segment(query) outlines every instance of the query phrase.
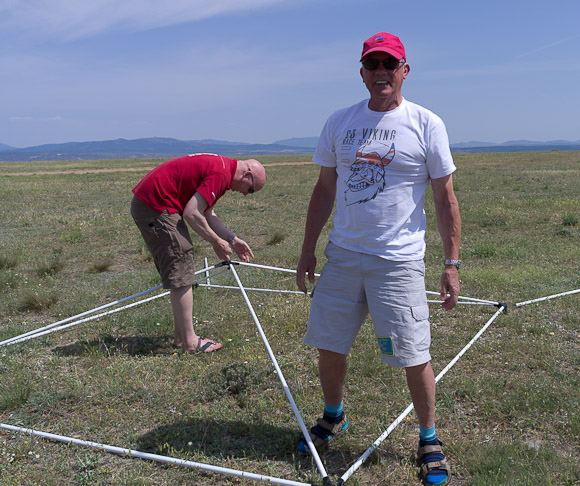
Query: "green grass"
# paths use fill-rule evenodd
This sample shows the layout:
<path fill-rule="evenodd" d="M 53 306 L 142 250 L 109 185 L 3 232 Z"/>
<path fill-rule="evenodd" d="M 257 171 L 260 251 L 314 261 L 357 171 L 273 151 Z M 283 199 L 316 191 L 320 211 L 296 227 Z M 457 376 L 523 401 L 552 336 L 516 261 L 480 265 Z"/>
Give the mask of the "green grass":
<path fill-rule="evenodd" d="M 580 154 L 572 152 L 457 155 L 454 180 L 463 222 L 461 285 L 463 295 L 508 303 L 508 307 L 437 385 L 437 428 L 453 468 L 454 485 L 580 485 L 580 377 L 580 299 L 578 294 L 517 308 L 514 303 L 580 288 L 580 229 Z M 298 481 L 321 483 L 313 461 L 294 452 L 300 430 L 248 309 L 238 290 L 195 289 L 195 330 L 224 343 L 223 351 L 207 355 L 184 356 L 173 352 L 171 308 L 166 297 L 16 345 L 0 347 L 0 422 L 92 441 Z M 47 172 L 51 174 L 0 175 L 3 221 L 0 227 L 0 341 L 158 285 L 158 276 L 128 211 L 132 188 L 159 159 L 47 162 L 1 164 L 0 173 Z M 253 481 L 113 455 L 0 430 L 0 485 L 42 484 L 47 485 L 250 485 Z M 215 208 L 221 219 L 253 248 L 256 263 L 293 269 L 298 261 L 309 197 L 319 172 L 315 165 L 284 165 L 308 159 L 302 156 L 260 158 L 268 165 L 268 182 L 263 191 L 248 197 L 228 192 Z M 349 372 L 345 386 L 345 404 L 352 425 L 350 431 L 321 456 L 334 482 L 411 402 L 402 371 L 382 365 L 371 325 L 364 326 L 348 359 Z M 323 407 L 315 351 L 302 344 L 310 300 L 303 295 L 247 292 L 306 425 L 312 425 Z M 417 424 L 411 413 L 347 483 L 356 486 L 382 484 L 419 485 L 410 457 L 416 446 Z M 449 313 L 431 305 L 433 368 L 437 374 L 471 339 L 497 310 L 493 307 L 460 306 Z M 437 291 L 443 257 L 431 197 L 427 195 L 427 288 Z M 240 267 L 235 268 L 245 286 L 296 290 L 293 275 Z M 205 257 L 216 263 L 210 245 L 193 236 L 199 269 Z M 211 277 L 214 284 L 236 285 L 230 271 Z M 328 224 L 317 250 L 321 269 Z M 119 172 L 86 172 L 101 169 L 123 169 Z"/>

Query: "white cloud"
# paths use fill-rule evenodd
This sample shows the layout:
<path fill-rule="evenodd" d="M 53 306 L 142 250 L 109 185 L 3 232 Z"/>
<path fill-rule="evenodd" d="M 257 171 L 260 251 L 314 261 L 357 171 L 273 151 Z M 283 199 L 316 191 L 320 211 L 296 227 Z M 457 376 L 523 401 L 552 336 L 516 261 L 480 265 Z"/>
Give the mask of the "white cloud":
<path fill-rule="evenodd" d="M 63 121 L 63 117 L 59 115 L 56 116 L 48 117 L 19 116 L 14 116 L 9 118 L 9 121 L 14 122 L 58 122 Z"/>
<path fill-rule="evenodd" d="M 474 67 L 469 67 L 459 68 L 454 66 L 441 69 L 418 66 L 414 64 L 415 70 L 410 72 L 413 77 L 407 79 L 415 79 L 423 81 L 430 79 L 450 79 L 471 78 L 479 80 L 502 76 L 507 76 L 528 75 L 526 74 L 537 72 L 537 62 L 527 62 L 514 63 L 504 62 L 500 64 L 481 65 Z M 559 72 L 576 72 L 580 71 L 580 65 L 571 63 L 563 60 L 555 60 L 550 62 L 550 68 Z"/>
<path fill-rule="evenodd" d="M 578 38 L 580 37 L 580 35 L 573 35 L 553 42 L 539 47 L 519 55 L 514 59 L 520 59 L 526 56 L 528 56 L 551 48 Z"/>
<path fill-rule="evenodd" d="M 23 32 L 41 36 L 56 35 L 66 40 L 87 37 L 115 28 L 121 28 L 136 31 L 179 24 L 236 12 L 280 4 L 289 0 L 101 0 L 79 1 L 63 0 L 0 0 L 0 29 Z"/>

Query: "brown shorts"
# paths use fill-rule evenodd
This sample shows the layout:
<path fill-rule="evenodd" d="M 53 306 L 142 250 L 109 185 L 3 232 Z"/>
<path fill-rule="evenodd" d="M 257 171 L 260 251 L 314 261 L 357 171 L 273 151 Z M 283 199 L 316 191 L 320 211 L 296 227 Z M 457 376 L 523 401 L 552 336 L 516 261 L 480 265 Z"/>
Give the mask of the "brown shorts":
<path fill-rule="evenodd" d="M 187 226 L 181 215 L 177 213 L 171 214 L 166 210 L 159 214 L 134 196 L 131 203 L 131 213 L 153 258 L 165 289 L 173 289 L 192 285 L 195 280 L 195 272 L 193 246 Z"/>

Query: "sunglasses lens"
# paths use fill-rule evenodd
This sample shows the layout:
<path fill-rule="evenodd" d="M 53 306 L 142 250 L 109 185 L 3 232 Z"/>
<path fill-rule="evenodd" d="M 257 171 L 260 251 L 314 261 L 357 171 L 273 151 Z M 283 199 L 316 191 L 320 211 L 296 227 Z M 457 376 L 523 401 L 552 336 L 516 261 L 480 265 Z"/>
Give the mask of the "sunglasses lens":
<path fill-rule="evenodd" d="M 383 67 L 387 70 L 395 70 L 398 66 L 400 62 L 399 60 L 392 57 L 382 60 Z M 377 69 L 381 63 L 381 61 L 374 59 L 367 59 L 362 62 L 363 67 L 369 71 L 373 71 Z"/>
<path fill-rule="evenodd" d="M 248 189 L 248 193 L 251 194 L 255 193 L 254 180 L 253 174 L 250 174 L 252 181 L 251 187 Z"/>
<path fill-rule="evenodd" d="M 379 61 L 375 59 L 367 59 L 362 62 L 364 68 L 368 70 L 373 71 L 377 69 L 379 65 Z"/>

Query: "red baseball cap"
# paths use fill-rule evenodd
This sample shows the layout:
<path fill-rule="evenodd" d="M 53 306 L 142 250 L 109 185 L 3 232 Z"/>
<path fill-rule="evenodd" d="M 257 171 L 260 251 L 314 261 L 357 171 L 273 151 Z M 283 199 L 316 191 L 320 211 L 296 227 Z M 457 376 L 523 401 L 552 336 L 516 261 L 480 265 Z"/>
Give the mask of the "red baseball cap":
<path fill-rule="evenodd" d="M 397 36 L 385 32 L 381 32 L 372 36 L 365 41 L 363 45 L 363 49 L 360 61 L 367 55 L 373 52 L 385 52 L 398 59 L 406 59 L 405 50 L 403 44 Z"/>

